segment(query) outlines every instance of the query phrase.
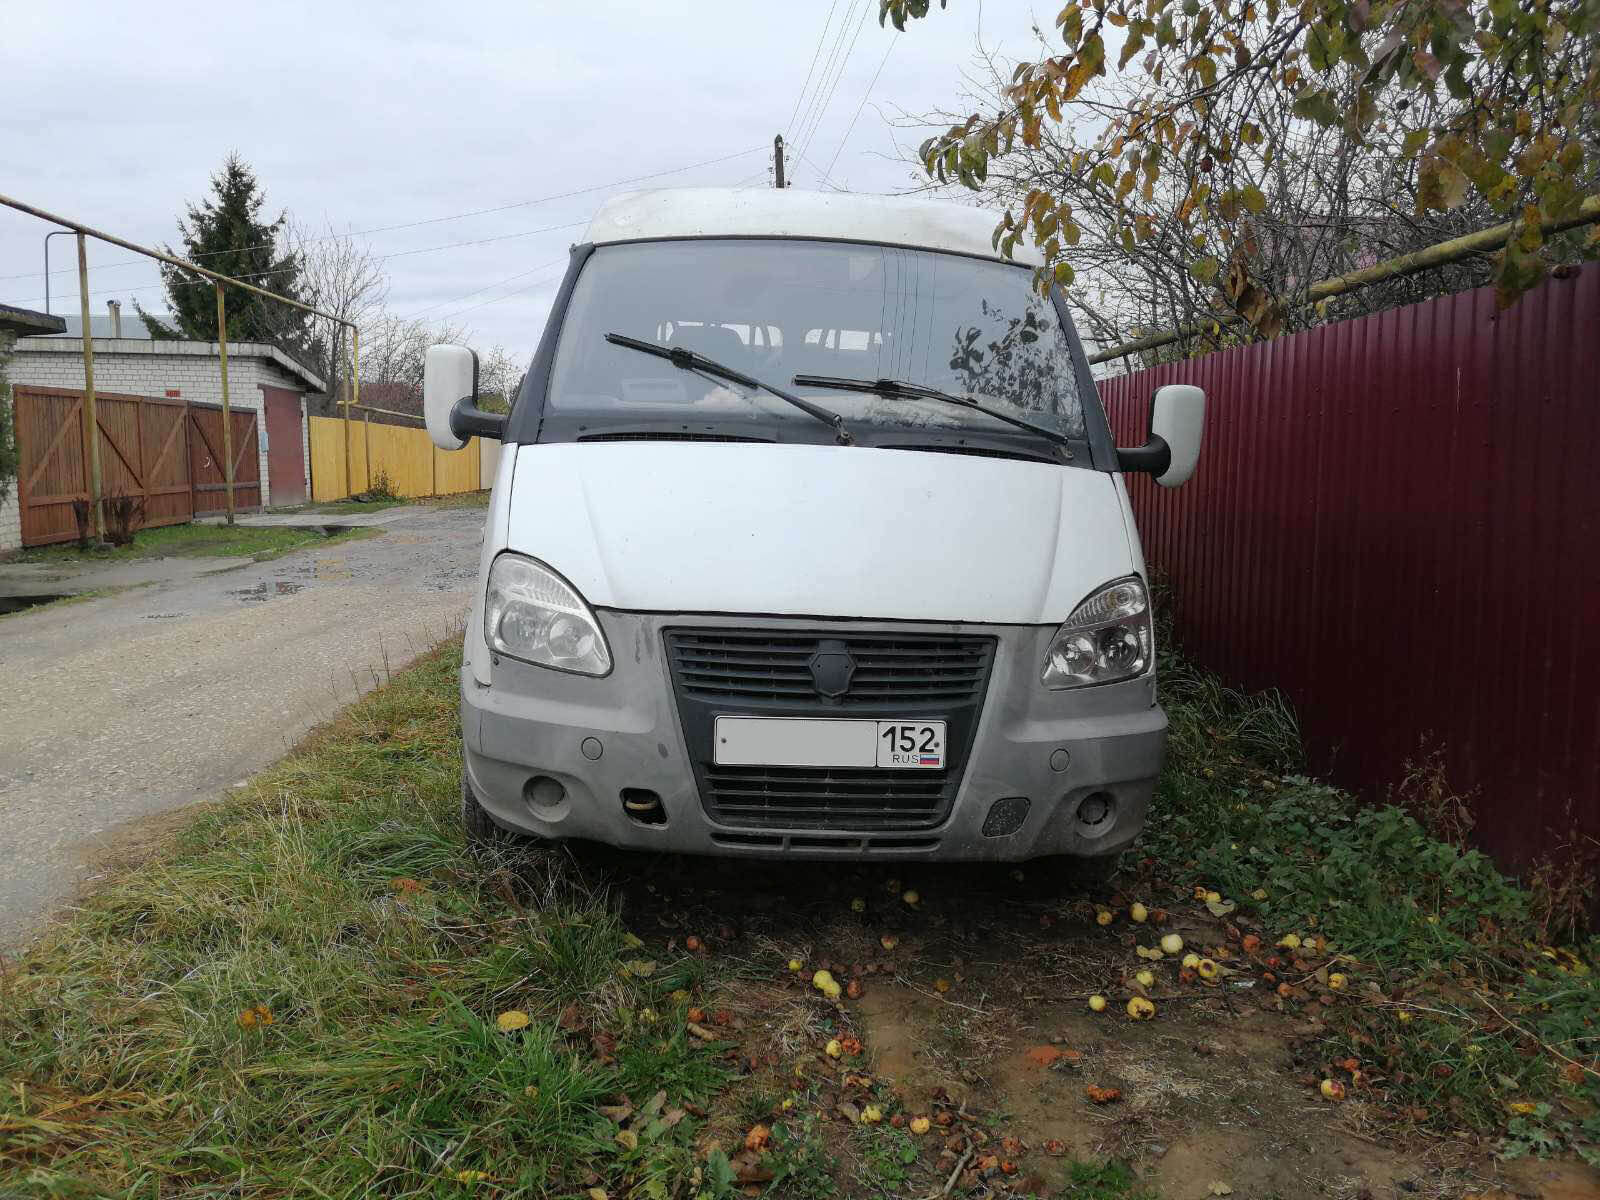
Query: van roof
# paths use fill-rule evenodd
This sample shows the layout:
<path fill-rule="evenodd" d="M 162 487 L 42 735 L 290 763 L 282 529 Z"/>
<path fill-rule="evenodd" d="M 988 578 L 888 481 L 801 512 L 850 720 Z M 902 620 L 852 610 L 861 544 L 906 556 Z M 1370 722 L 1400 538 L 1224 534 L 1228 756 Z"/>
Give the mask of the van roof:
<path fill-rule="evenodd" d="M 1001 218 L 991 211 L 964 205 L 881 196 L 766 188 L 682 188 L 632 192 L 612 198 L 599 209 L 589 225 L 585 240 L 595 244 L 640 240 L 699 237 L 787 237 L 844 240 L 915 247 L 1003 260 L 993 244 L 993 233 Z M 1031 266 L 1041 263 L 1037 250 L 1025 239 L 1017 245 L 1014 260 Z"/>

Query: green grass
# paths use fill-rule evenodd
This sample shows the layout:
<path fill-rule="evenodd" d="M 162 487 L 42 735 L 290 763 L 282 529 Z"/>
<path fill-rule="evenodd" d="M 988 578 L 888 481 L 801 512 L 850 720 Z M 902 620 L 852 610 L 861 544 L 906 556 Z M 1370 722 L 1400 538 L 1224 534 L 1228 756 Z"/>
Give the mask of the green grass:
<path fill-rule="evenodd" d="M 696 972 L 667 960 L 646 976 L 619 972 L 619 961 L 647 954 L 606 902 L 571 885 L 559 861 L 512 851 L 485 863 L 469 854 L 458 831 L 456 653 L 442 650 L 354 706 L 336 724 L 264 776 L 205 809 L 168 850 L 99 893 L 0 976 L 0 1172 L 8 1195 L 342 1195 L 370 1191 L 411 1195 L 569 1196 L 594 1185 L 645 1196 L 693 1171 L 696 1122 L 681 1106 L 708 1103 L 729 1077 L 718 1050 L 687 1037 L 683 1015 Z M 632 1103 L 631 1146 L 601 1106 Z M 503 1034 L 495 1017 L 513 1009 L 528 1015 L 526 1028 Z"/>
<path fill-rule="evenodd" d="M 131 545 L 104 550 L 83 551 L 73 544 L 31 548 L 17 555 L 15 562 L 78 563 L 117 562 L 174 556 L 195 557 L 254 557 L 260 562 L 307 546 L 324 545 L 370 535 L 376 531 L 352 530 L 329 536 L 315 529 L 231 526 L 210 523 L 166 526 L 139 531 Z"/>
<path fill-rule="evenodd" d="M 1301 775 L 1300 741 L 1290 712 L 1279 696 L 1242 696 L 1170 655 L 1163 661 L 1162 698 L 1172 724 L 1169 755 L 1143 846 L 1168 878 L 1185 887 L 1201 883 L 1241 902 L 1241 914 L 1259 921 L 1270 942 L 1289 932 L 1322 934 L 1352 981 L 1353 998 L 1324 1011 L 1328 1062 L 1353 1057 L 1383 1098 L 1418 1123 L 1500 1137 L 1505 1155 L 1565 1147 L 1600 1165 L 1600 983 L 1591 965 L 1600 961 L 1600 938 L 1558 949 L 1543 944 L 1550 922 L 1537 896 L 1500 873 L 1485 855 L 1434 838 L 1411 814 L 1393 805 L 1359 805 L 1351 795 Z"/>

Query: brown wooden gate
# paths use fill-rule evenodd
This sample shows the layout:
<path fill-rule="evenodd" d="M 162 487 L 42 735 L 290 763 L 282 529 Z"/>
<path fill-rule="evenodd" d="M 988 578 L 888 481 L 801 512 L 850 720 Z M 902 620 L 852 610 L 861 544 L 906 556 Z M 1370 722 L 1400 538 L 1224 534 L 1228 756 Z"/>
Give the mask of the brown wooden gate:
<path fill-rule="evenodd" d="M 145 504 L 144 526 L 169 525 L 188 521 L 193 516 L 189 454 L 184 401 L 97 392 L 96 407 L 103 497 L 138 496 Z M 22 544 L 32 546 L 72 540 L 79 536 L 73 502 L 88 500 L 89 488 L 82 392 L 20 385 L 13 389 L 16 436 L 19 453 L 18 491 Z"/>
<path fill-rule="evenodd" d="M 222 413 L 220 407 L 190 404 L 188 409 L 189 457 L 193 496 L 193 511 L 198 515 L 226 510 L 226 486 L 223 468 Z M 236 509 L 260 507 L 261 501 L 259 445 L 256 415 L 253 411 L 232 409 L 231 415 Z"/>

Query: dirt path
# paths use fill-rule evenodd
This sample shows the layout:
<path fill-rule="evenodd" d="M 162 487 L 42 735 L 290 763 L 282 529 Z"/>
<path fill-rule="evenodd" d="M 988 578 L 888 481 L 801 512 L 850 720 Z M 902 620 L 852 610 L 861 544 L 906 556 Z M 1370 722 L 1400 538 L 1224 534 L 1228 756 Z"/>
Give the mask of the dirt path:
<path fill-rule="evenodd" d="M 471 509 L 419 509 L 388 524 L 381 536 L 300 551 L 278 559 L 0 620 L 0 926 L 0 945 L 12 943 L 95 874 L 97 861 L 147 820 L 216 794 L 282 755 L 305 733 L 382 677 L 460 628 L 477 565 L 484 512 Z"/>
<path fill-rule="evenodd" d="M 1143 925 L 1128 920 L 1128 902 L 1148 886 L 1125 877 L 1124 891 L 1085 897 L 1051 886 L 1042 867 L 881 869 L 660 861 L 649 872 L 620 865 L 623 910 L 643 937 L 705 938 L 713 954 L 737 960 L 750 983 L 726 998 L 745 1026 L 739 1053 L 758 1065 L 751 1091 L 772 1096 L 803 1087 L 856 1188 L 840 1187 L 839 1196 L 935 1195 L 973 1146 L 952 1196 L 1054 1195 L 1066 1160 L 1120 1160 L 1163 1200 L 1289 1200 L 1294 1197 L 1573 1200 L 1600 1195 L 1600 1173 L 1575 1162 L 1498 1161 L 1490 1143 L 1452 1136 L 1385 1105 L 1357 1059 L 1330 1059 L 1316 1038 L 1328 1005 L 1365 1003 L 1357 986 L 1334 997 L 1316 976 L 1316 956 L 1240 948 L 1250 923 L 1215 918 L 1190 897 L 1144 896 L 1169 910 Z M 885 1175 L 870 1135 L 840 1114 L 886 1093 L 899 1114 L 936 1116 L 903 1180 Z M 1181 975 L 1174 957 L 1148 962 L 1133 952 L 1171 932 L 1224 967 L 1215 987 Z M 856 985 L 837 1011 L 818 997 L 809 980 L 819 966 Z M 841 1034 L 861 1042 L 860 1057 L 833 1063 L 817 1049 Z M 1132 1022 L 1123 1006 L 1143 992 L 1157 1005 L 1154 1019 Z M 1343 1102 L 1325 1100 L 1319 1084 L 1330 1077 L 1347 1086 Z M 1292 995 L 1263 980 L 1269 958 Z M 1101 904 L 1118 912 L 1109 926 L 1095 921 Z M 1108 1009 L 1092 1013 L 1086 999 L 1105 994 Z M 900 899 L 908 886 L 919 895 L 915 908 Z M 1148 988 L 1134 978 L 1142 968 L 1155 974 Z"/>

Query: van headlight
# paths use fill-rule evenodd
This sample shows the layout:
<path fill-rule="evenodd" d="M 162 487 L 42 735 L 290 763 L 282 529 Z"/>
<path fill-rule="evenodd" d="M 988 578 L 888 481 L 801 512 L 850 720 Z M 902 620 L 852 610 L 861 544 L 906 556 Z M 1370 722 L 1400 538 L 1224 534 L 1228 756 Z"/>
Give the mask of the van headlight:
<path fill-rule="evenodd" d="M 537 561 L 514 553 L 502 553 L 493 561 L 488 577 L 484 613 L 486 642 L 492 650 L 526 662 L 585 675 L 604 676 L 613 666 L 606 641 L 593 613 L 581 596 L 552 570 Z"/>
<path fill-rule="evenodd" d="M 1049 689 L 1063 689 L 1108 683 L 1135 677 L 1149 669 L 1153 659 L 1153 630 L 1147 591 L 1141 580 L 1132 576 L 1106 585 L 1081 602 L 1052 638 L 1041 672 L 1041 682 Z"/>

